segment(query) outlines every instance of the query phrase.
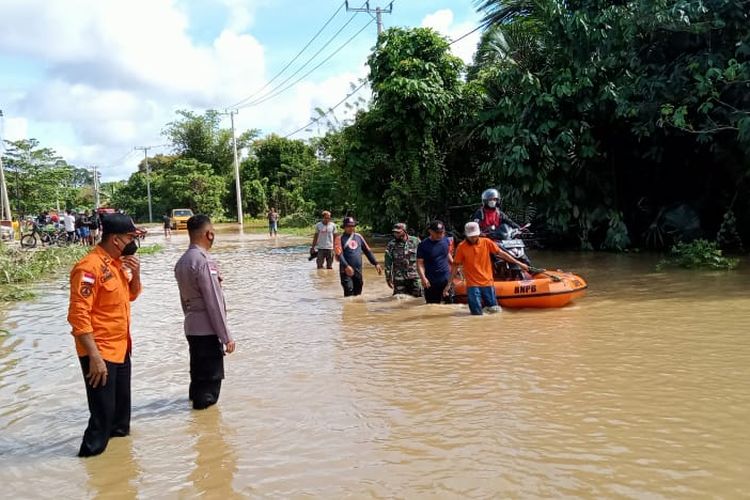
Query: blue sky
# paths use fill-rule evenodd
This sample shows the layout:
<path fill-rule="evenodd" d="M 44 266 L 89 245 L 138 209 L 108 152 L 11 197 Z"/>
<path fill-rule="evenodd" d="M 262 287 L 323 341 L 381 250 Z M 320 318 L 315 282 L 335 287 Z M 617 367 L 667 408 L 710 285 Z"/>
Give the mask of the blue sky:
<path fill-rule="evenodd" d="M 130 152 L 134 146 L 163 144 L 162 129 L 178 109 L 224 108 L 253 93 L 287 64 L 342 3 L 336 0 L 3 0 L 0 4 L 0 106 L 5 116 L 1 132 L 6 139 L 36 138 L 76 165 L 99 165 L 106 180 L 125 178 L 135 169 L 141 156 Z M 315 107 L 327 108 L 342 99 L 349 92 L 349 84 L 366 75 L 365 61 L 377 35 L 374 22 L 332 59 L 283 94 L 264 103 L 241 109 L 236 121 L 240 129 L 259 128 L 265 133 L 288 133 L 309 122 Z M 480 18 L 471 0 L 394 0 L 392 14 L 383 14 L 384 26 L 430 26 L 453 39 L 475 28 Z M 341 10 L 311 47 L 274 84 L 278 83 L 303 63 L 353 15 Z M 299 76 L 311 69 L 369 21 L 367 14 L 359 14 Z M 478 32 L 452 47 L 457 55 L 469 61 L 478 38 Z M 372 0 L 371 7 L 388 5 Z M 358 7 L 364 0 L 350 3 Z"/>

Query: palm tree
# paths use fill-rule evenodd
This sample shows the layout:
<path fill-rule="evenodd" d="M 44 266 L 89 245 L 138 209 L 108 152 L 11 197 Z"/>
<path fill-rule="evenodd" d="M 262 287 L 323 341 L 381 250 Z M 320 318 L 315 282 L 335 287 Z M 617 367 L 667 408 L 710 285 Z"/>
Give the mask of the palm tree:
<path fill-rule="evenodd" d="M 482 21 L 486 26 L 491 26 L 504 25 L 512 22 L 520 18 L 525 18 L 532 17 L 538 12 L 540 0 L 476 0 L 477 8 L 480 11 L 484 11 L 485 15 Z"/>

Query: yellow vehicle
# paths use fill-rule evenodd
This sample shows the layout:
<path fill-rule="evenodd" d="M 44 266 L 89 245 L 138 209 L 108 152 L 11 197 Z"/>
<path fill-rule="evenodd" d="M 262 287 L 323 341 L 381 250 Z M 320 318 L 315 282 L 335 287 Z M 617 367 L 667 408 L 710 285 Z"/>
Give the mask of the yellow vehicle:
<path fill-rule="evenodd" d="M 171 213 L 171 226 L 173 230 L 187 229 L 187 223 L 188 219 L 194 215 L 191 209 L 183 208 L 178 209 L 173 209 Z"/>

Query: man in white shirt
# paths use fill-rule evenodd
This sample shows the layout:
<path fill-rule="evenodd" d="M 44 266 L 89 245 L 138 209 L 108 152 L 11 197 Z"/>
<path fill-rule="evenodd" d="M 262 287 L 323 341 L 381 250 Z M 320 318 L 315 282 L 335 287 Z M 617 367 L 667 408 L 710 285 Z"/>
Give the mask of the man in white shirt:
<path fill-rule="evenodd" d="M 317 223 L 315 227 L 316 231 L 314 235 L 310 250 L 313 256 L 317 250 L 317 268 L 322 270 L 324 261 L 327 269 L 333 269 L 334 245 L 335 235 L 337 231 L 337 225 L 331 221 L 331 215 L 329 211 L 322 211 L 322 221 Z"/>
<path fill-rule="evenodd" d="M 75 217 L 71 214 L 70 210 L 65 210 L 65 215 L 64 213 L 63 220 L 64 228 L 67 234 L 67 238 L 68 242 L 74 242 L 75 226 Z"/>

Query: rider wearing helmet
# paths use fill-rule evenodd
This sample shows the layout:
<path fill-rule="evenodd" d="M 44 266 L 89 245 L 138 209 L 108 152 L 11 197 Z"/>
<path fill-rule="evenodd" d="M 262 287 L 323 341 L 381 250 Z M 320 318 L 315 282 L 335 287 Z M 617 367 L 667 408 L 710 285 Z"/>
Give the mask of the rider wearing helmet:
<path fill-rule="evenodd" d="M 485 190 L 482 194 L 482 206 L 473 215 L 472 220 L 478 223 L 483 234 L 492 233 L 504 223 L 514 228 L 519 228 L 520 226 L 509 218 L 505 213 L 500 210 L 500 196 L 498 191 L 493 188 Z"/>

